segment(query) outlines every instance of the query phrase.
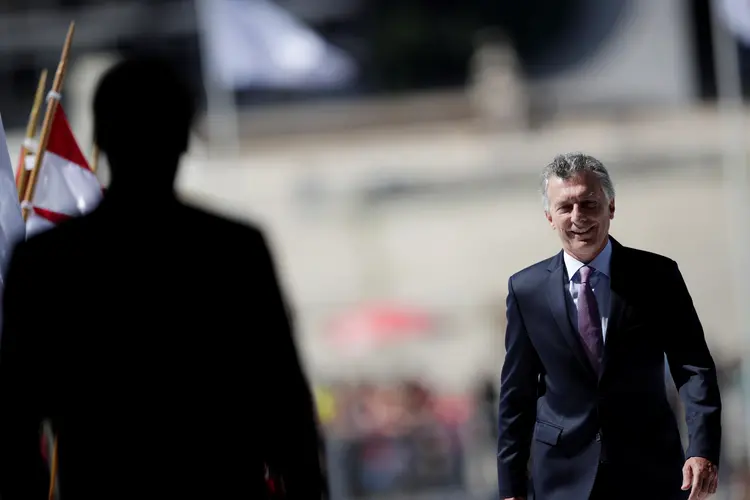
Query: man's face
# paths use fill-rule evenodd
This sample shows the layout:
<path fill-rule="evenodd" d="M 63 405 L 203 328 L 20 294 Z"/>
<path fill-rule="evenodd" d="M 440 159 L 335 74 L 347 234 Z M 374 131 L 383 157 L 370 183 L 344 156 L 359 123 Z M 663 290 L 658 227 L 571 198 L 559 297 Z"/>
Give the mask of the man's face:
<path fill-rule="evenodd" d="M 606 246 L 610 224 L 610 220 L 614 218 L 615 206 L 614 198 L 608 202 L 599 180 L 594 173 L 582 173 L 565 180 L 555 177 L 549 179 L 547 191 L 549 202 L 549 208 L 545 215 L 552 228 L 559 233 L 564 251 L 583 262 L 589 262 Z"/>

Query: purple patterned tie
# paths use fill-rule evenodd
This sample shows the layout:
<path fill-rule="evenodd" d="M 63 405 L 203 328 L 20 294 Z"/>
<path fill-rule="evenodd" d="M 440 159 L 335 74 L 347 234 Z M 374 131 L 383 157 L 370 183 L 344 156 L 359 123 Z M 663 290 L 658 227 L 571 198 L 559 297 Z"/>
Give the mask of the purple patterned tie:
<path fill-rule="evenodd" d="M 599 374 L 603 350 L 603 340 L 601 319 L 595 295 L 589 283 L 593 269 L 588 266 L 584 266 L 579 270 L 581 285 L 580 292 L 578 298 L 578 329 L 590 361 L 595 371 Z"/>

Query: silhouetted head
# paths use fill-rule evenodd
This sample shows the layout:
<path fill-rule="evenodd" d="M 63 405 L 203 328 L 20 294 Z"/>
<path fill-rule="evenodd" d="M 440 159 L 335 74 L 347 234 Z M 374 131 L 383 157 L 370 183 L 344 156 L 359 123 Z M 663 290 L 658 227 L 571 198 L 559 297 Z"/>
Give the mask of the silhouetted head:
<path fill-rule="evenodd" d="M 111 171 L 112 186 L 127 185 L 130 190 L 167 190 L 171 192 L 180 158 L 188 149 L 190 132 L 195 113 L 195 102 L 189 88 L 172 67 L 164 61 L 154 58 L 135 58 L 122 61 L 106 72 L 100 81 L 94 97 L 94 138 L 101 151 L 106 154 Z"/>

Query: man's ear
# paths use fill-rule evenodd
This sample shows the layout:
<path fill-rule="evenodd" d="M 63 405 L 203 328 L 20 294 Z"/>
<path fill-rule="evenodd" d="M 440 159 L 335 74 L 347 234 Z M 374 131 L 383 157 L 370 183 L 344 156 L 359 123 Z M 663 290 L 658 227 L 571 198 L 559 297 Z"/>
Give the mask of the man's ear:
<path fill-rule="evenodd" d="M 555 229 L 555 225 L 554 224 L 551 216 L 549 212 L 550 211 L 545 210 L 544 215 L 545 213 L 545 217 L 550 225 L 552 229 Z"/>
<path fill-rule="evenodd" d="M 613 198 L 609 203 L 609 216 L 610 220 L 614 218 L 615 212 L 615 201 Z"/>

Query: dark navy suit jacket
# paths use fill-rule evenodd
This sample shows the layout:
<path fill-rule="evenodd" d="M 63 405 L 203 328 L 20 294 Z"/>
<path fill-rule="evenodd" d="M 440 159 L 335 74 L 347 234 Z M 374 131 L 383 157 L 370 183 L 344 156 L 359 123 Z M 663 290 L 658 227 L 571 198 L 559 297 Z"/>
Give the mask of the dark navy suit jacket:
<path fill-rule="evenodd" d="M 601 374 L 594 373 L 568 315 L 565 265 L 562 252 L 510 277 L 507 305 L 506 357 L 502 371 L 499 411 L 498 472 L 500 498 L 526 496 L 540 500 L 587 500 L 601 462 L 607 462 L 613 489 L 610 498 L 674 499 L 687 497 L 680 489 L 685 455 L 681 443 L 677 422 L 668 400 L 665 382 L 665 352 L 674 379 L 685 405 L 690 441 L 687 456 L 705 457 L 718 466 L 721 436 L 721 403 L 714 362 L 706 344 L 702 328 L 685 283 L 676 263 L 666 257 L 622 246 L 612 238 L 610 315 Z"/>

